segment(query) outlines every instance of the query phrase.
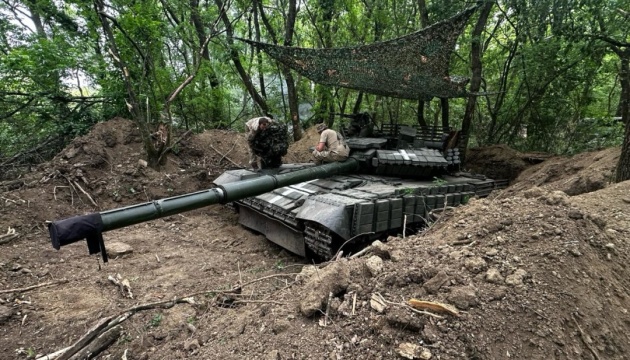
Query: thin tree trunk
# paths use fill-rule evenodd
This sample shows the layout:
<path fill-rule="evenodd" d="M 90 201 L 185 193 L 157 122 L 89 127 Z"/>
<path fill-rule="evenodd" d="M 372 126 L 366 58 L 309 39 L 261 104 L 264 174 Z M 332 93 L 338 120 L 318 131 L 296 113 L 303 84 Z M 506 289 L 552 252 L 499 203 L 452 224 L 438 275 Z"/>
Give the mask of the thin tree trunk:
<path fill-rule="evenodd" d="M 449 103 L 448 98 L 440 98 L 442 114 L 442 128 L 446 130 L 450 128 L 449 121 Z"/>
<path fill-rule="evenodd" d="M 482 7 L 479 17 L 471 35 L 472 36 L 471 59 L 471 65 L 472 75 L 470 88 L 470 92 L 474 93 L 478 92 L 481 86 L 482 74 L 482 63 L 481 59 L 482 55 L 482 46 L 481 35 L 486 24 L 492 8 L 494 4 L 493 2 L 486 2 Z M 468 99 L 464 116 L 462 123 L 463 143 L 460 147 L 464 152 L 461 157 L 465 158 L 466 152 L 468 145 L 468 140 L 470 136 L 471 127 L 475 112 L 477 97 L 471 95 Z"/>
<path fill-rule="evenodd" d="M 424 114 L 425 110 L 425 101 L 420 100 L 418 101 L 417 114 L 417 119 L 418 123 L 421 127 L 426 128 L 428 127 Z"/>
<path fill-rule="evenodd" d="M 426 0 L 418 0 L 418 6 L 420 17 L 420 22 L 421 28 L 425 28 L 425 27 L 429 26 L 429 22 L 428 11 L 426 5 Z M 427 126 L 426 120 L 424 116 L 425 102 L 424 100 L 418 100 L 418 111 L 417 118 L 418 124 L 422 127 L 426 128 Z"/>
<path fill-rule="evenodd" d="M 111 54 L 115 62 L 123 74 L 123 79 L 127 93 L 127 106 L 133 121 L 139 127 L 147 157 L 148 165 L 153 168 L 158 168 L 160 155 L 154 147 L 150 135 L 150 131 L 146 122 L 143 117 L 143 113 L 137 99 L 137 95 L 134 90 L 127 65 L 121 57 L 116 44 L 114 35 L 108 21 L 103 0 L 94 0 L 94 7 L 101 24 L 103 32 L 109 44 Z"/>
<path fill-rule="evenodd" d="M 418 0 L 418 5 L 420 17 L 420 24 L 422 28 L 429 26 L 429 20 L 428 13 L 425 0 Z"/>
<path fill-rule="evenodd" d="M 220 89 L 221 84 L 217 75 L 212 66 L 208 65 L 208 81 L 210 85 L 211 91 L 210 96 L 211 100 L 210 109 L 210 122 L 220 122 L 224 118 L 223 105 L 222 106 L 223 100 Z M 210 63 L 210 56 L 208 46 L 206 42 L 207 37 L 204 24 L 199 12 L 199 0 L 190 0 L 191 12 L 190 18 L 196 32 L 199 46 L 202 46 L 202 54 L 201 59 L 206 60 L 209 65 Z"/>
<path fill-rule="evenodd" d="M 615 182 L 620 182 L 630 180 L 630 48 L 627 48 L 622 51 L 616 51 L 620 58 L 621 62 L 620 72 L 621 92 L 620 104 L 621 108 L 620 114 L 623 122 L 625 123 L 625 134 L 620 157 L 616 169 Z"/>
<path fill-rule="evenodd" d="M 363 100 L 364 94 L 363 92 L 359 92 L 357 99 L 353 107 L 352 113 L 355 114 L 359 113 L 361 106 Z"/>
<path fill-rule="evenodd" d="M 263 114 L 269 115 L 269 108 L 265 100 L 260 95 L 254 86 L 250 76 L 246 71 L 240 60 L 239 55 L 233 43 L 233 28 L 226 11 L 225 6 L 222 0 L 215 0 L 215 3 L 219 9 L 221 19 L 225 27 L 227 43 L 230 47 L 230 57 L 236 68 L 236 69 L 244 84 L 246 89 L 252 98 L 255 104 L 259 107 Z"/>
<path fill-rule="evenodd" d="M 267 98 L 266 91 L 265 81 L 263 67 L 263 61 L 262 52 L 259 47 L 254 47 L 258 69 L 258 80 L 260 85 L 260 89 L 262 97 L 266 99 Z M 254 0 L 252 7 L 254 27 L 255 39 L 257 42 L 261 42 L 261 33 L 259 19 L 258 8 L 257 0 Z"/>
<path fill-rule="evenodd" d="M 302 131 L 300 123 L 299 114 L 298 94 L 296 89 L 295 82 L 291 70 L 285 66 L 283 66 L 283 71 L 287 85 L 287 91 L 289 103 L 289 109 L 293 130 L 293 136 L 295 142 L 302 138 Z M 291 46 L 293 37 L 297 13 L 297 0 L 289 0 L 289 11 L 287 15 L 287 20 L 285 30 L 285 39 L 284 46 Z"/>
<path fill-rule="evenodd" d="M 295 84 L 295 80 L 291 71 L 288 67 L 281 65 L 281 71 L 287 84 L 287 94 L 289 102 L 289 114 L 291 121 L 294 141 L 297 141 L 302 138 L 302 130 L 299 115 L 299 102 L 297 90 Z M 289 14 L 288 12 L 285 28 L 285 37 L 284 46 L 291 46 L 294 33 L 295 23 L 297 15 L 297 0 L 291 0 L 289 4 Z M 274 44 L 277 44 L 276 34 L 268 19 L 265 16 L 262 6 L 262 1 L 254 0 L 253 6 L 257 8 L 256 14 L 259 14 L 262 21 L 271 37 Z"/>

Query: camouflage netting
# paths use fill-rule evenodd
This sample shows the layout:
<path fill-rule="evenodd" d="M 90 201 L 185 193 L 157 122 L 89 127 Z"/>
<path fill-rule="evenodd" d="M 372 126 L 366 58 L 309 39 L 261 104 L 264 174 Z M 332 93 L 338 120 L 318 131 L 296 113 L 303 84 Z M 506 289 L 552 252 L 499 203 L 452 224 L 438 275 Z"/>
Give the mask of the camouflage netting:
<path fill-rule="evenodd" d="M 411 34 L 392 40 L 357 47 L 312 49 L 280 46 L 241 39 L 260 48 L 273 58 L 315 82 L 320 84 L 344 87 L 379 95 L 401 98 L 429 100 L 434 97 L 445 98 L 463 97 L 467 95 L 466 86 L 468 78 L 449 76 L 448 72 L 451 55 L 458 37 L 463 30 L 469 18 L 478 7 L 472 7 L 453 17 Z"/>

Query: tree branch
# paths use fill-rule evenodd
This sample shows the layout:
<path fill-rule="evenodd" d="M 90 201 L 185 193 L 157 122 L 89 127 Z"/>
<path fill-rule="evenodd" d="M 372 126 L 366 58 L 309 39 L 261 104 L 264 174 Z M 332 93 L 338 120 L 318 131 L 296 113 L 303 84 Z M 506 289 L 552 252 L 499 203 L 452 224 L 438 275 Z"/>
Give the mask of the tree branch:
<path fill-rule="evenodd" d="M 583 36 L 596 39 L 601 40 L 609 44 L 619 47 L 630 47 L 630 43 L 626 42 L 622 42 L 607 36 L 600 34 L 586 34 Z"/>
<path fill-rule="evenodd" d="M 142 59 L 143 63 L 146 63 L 146 58 L 145 56 L 139 47 L 136 43 L 119 24 L 115 18 L 104 12 L 99 12 L 99 15 L 110 20 L 114 25 L 117 29 L 118 28 L 125 37 L 133 46 L 136 50 Z"/>

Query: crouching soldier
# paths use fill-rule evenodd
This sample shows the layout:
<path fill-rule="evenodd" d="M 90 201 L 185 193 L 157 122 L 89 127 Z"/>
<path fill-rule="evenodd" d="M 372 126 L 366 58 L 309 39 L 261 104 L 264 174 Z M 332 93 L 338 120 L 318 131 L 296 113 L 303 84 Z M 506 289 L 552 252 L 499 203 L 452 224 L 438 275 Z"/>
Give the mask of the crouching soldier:
<path fill-rule="evenodd" d="M 316 164 L 319 164 L 338 161 L 343 161 L 347 159 L 349 155 L 349 148 L 346 143 L 345 140 L 341 134 L 327 127 L 324 123 L 321 123 L 316 126 L 317 131 L 320 135 L 320 139 L 315 149 L 312 154 Z"/>

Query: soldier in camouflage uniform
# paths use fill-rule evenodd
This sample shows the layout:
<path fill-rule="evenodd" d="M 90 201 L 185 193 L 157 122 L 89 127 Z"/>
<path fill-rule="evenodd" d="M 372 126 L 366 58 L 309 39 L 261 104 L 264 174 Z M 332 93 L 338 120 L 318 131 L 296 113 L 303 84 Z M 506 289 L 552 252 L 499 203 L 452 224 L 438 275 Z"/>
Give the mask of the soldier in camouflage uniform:
<path fill-rule="evenodd" d="M 320 135 L 320 139 L 315 149 L 312 153 L 312 156 L 316 164 L 328 163 L 338 161 L 343 161 L 347 159 L 349 155 L 349 148 L 341 134 L 327 127 L 324 123 L 321 123 L 316 126 L 317 131 Z"/>
<path fill-rule="evenodd" d="M 250 151 L 255 160 L 259 160 L 261 165 L 254 167 L 254 164 L 258 165 L 256 161 L 252 163 L 253 170 L 269 168 L 278 168 L 282 163 L 282 156 L 287 155 L 288 145 L 288 134 L 286 125 L 276 122 L 271 122 L 265 127 L 264 131 L 260 131 L 249 141 Z"/>
<path fill-rule="evenodd" d="M 257 155 L 254 149 L 254 144 L 256 139 L 260 134 L 264 133 L 268 126 L 272 124 L 273 120 L 267 117 L 259 117 L 250 119 L 246 122 L 245 126 L 247 130 L 247 135 L 246 135 L 249 147 L 249 152 L 250 156 L 249 163 L 253 170 L 258 170 L 260 167 L 259 155 Z"/>

